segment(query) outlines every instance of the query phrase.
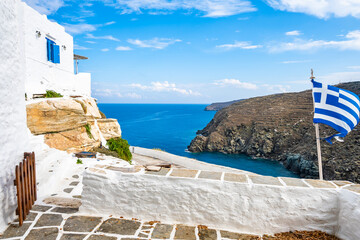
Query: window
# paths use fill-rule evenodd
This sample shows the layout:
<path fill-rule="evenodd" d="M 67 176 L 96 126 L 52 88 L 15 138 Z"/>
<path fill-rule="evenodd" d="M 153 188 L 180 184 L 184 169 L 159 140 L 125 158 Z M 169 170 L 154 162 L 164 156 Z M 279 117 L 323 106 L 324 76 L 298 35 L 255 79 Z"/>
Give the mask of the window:
<path fill-rule="evenodd" d="M 60 62 L 60 49 L 59 45 L 56 45 L 55 42 L 47 38 L 46 37 L 47 43 L 47 60 L 54 63 L 59 64 Z"/>

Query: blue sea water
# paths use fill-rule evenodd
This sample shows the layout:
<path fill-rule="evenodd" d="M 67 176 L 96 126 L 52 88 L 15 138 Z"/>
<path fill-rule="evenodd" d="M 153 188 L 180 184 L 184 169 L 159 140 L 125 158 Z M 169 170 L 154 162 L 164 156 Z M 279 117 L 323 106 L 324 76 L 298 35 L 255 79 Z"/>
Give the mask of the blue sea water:
<path fill-rule="evenodd" d="M 298 177 L 297 175 L 289 171 L 282 165 L 275 161 L 260 159 L 253 159 L 245 155 L 214 153 L 191 153 L 186 151 L 187 147 L 196 135 L 197 130 L 202 129 L 209 123 L 216 112 L 210 111 L 204 111 L 206 105 L 198 104 L 98 104 L 100 110 L 109 118 L 114 118 L 118 120 L 122 130 L 122 137 L 128 141 L 130 145 L 148 148 L 159 148 L 168 152 L 174 154 L 197 159 L 206 162 L 226 166 L 270 176 L 275 176 Z"/>

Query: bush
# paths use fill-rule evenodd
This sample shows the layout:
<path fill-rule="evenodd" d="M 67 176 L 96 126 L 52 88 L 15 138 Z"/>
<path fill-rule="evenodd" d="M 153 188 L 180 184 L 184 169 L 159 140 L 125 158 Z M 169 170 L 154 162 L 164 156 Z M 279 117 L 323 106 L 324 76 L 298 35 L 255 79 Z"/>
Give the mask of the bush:
<path fill-rule="evenodd" d="M 107 141 L 107 145 L 109 146 L 109 150 L 117 152 L 119 158 L 123 159 L 127 161 L 131 164 L 132 155 L 129 148 L 130 146 L 127 141 L 127 140 L 120 138 L 112 138 Z"/>
<path fill-rule="evenodd" d="M 82 160 L 81 159 L 77 159 L 76 165 L 77 164 L 83 164 Z"/>
<path fill-rule="evenodd" d="M 85 126 L 84 124 L 84 126 L 88 135 L 90 139 L 93 139 L 93 136 L 91 132 L 91 127 L 88 122 Z"/>
<path fill-rule="evenodd" d="M 62 94 L 56 92 L 52 90 L 46 90 L 46 96 L 44 97 L 49 98 L 54 98 L 63 97 L 63 95 L 60 95 Z"/>

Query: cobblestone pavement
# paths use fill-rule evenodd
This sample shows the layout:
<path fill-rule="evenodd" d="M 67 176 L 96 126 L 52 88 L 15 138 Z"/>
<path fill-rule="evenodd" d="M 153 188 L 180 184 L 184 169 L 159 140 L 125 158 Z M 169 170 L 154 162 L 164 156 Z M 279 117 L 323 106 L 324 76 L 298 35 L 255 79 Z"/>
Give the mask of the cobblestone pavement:
<path fill-rule="evenodd" d="M 4 233 L 0 237 L 0 239 L 51 240 L 80 240 L 84 239 L 93 240 L 114 240 L 147 239 L 206 240 L 229 239 L 236 239 L 249 240 L 262 239 L 258 236 L 237 233 L 208 228 L 205 226 L 190 226 L 160 223 L 159 221 L 147 222 L 135 219 L 124 219 L 120 217 L 107 216 L 109 217 L 83 216 L 73 208 L 67 208 L 50 205 L 35 205 L 31 211 L 23 225 L 19 227 L 17 222 L 12 223 Z"/>

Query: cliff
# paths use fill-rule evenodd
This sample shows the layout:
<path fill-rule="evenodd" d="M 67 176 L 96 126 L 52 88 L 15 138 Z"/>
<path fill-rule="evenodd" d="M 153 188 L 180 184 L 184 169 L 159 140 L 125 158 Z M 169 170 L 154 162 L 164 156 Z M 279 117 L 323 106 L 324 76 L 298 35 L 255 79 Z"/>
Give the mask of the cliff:
<path fill-rule="evenodd" d="M 318 178 L 317 159 L 314 128 L 312 123 L 313 109 L 311 90 L 301 92 L 280 94 L 248 99 L 233 104 L 217 112 L 209 124 L 202 130 L 198 131 L 197 135 L 188 148 L 193 152 L 219 152 L 237 154 L 243 153 L 254 157 L 261 158 L 275 159 L 282 162 L 287 168 L 303 177 L 310 178 Z M 322 144 L 323 166 L 325 179 L 344 179 L 360 183 L 360 159 L 358 155 L 360 151 L 360 144 L 359 125 L 345 138 L 345 143 L 335 142 L 332 146 L 323 140 Z M 360 82 L 354 82 L 337 85 L 360 95 Z M 332 129 L 324 125 L 320 125 L 320 133 L 322 137 L 328 136 L 333 133 Z"/>
<path fill-rule="evenodd" d="M 26 108 L 27 114 L 27 125 L 33 135 L 44 135 L 45 143 L 53 148 L 69 152 L 75 152 L 85 150 L 89 150 L 100 145 L 101 139 L 101 135 L 107 140 L 114 137 L 121 137 L 121 129 L 116 119 L 107 119 L 102 116 L 93 98 L 53 98 L 49 99 L 44 99 L 27 104 Z"/>
<path fill-rule="evenodd" d="M 218 111 L 232 104 L 243 100 L 244 99 L 239 99 L 241 100 L 237 100 L 226 102 L 221 102 L 213 103 L 209 105 L 205 108 L 205 111 Z"/>

